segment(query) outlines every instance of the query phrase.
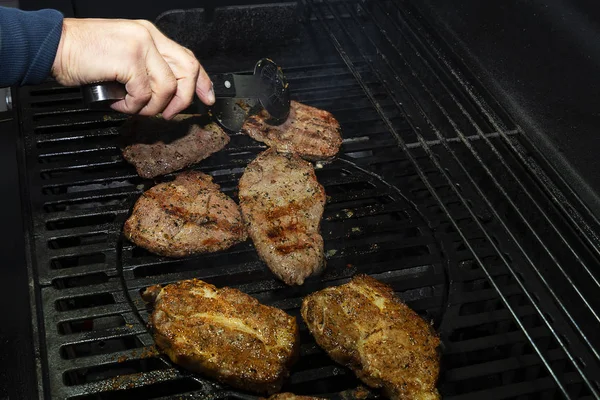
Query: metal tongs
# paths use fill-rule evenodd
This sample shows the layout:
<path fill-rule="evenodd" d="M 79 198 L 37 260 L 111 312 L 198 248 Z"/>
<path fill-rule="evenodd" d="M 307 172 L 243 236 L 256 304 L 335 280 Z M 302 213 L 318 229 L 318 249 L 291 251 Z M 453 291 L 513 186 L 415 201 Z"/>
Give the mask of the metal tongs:
<path fill-rule="evenodd" d="M 222 127 L 233 132 L 239 131 L 247 117 L 264 109 L 270 115 L 269 123 L 276 125 L 283 123 L 288 117 L 290 109 L 290 95 L 287 81 L 281 68 L 271 60 L 266 57 L 257 62 L 252 75 L 240 74 L 209 74 L 215 94 L 215 104 L 209 108 L 196 97 L 192 103 L 193 104 L 181 113 L 202 114 L 208 114 L 215 118 Z M 118 82 L 100 82 L 84 86 L 82 90 L 85 103 L 91 108 L 105 107 L 115 101 L 124 99 L 127 93 L 124 85 Z"/>

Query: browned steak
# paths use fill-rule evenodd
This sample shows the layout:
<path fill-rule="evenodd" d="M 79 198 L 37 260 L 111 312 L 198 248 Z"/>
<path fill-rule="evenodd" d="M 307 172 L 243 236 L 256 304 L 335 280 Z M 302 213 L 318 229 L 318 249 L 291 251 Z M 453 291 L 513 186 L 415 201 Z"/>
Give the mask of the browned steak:
<path fill-rule="evenodd" d="M 249 117 L 244 124 L 241 131 L 256 140 L 262 142 L 281 152 L 290 152 L 295 153 L 306 159 L 313 161 L 330 159 L 338 153 L 342 142 L 340 125 L 331 113 L 292 100 L 288 119 L 282 125 L 272 125 L 268 124 L 269 114 L 264 110 L 257 114 Z"/>
<path fill-rule="evenodd" d="M 320 225 L 326 199 L 324 189 L 318 182 L 311 164 L 293 153 L 282 154 L 270 149 L 262 153 L 248 165 L 239 182 L 240 207 L 250 236 L 260 257 L 277 277 L 289 285 L 301 285 L 308 276 L 319 273 L 325 268 L 324 243 L 320 231 Z"/>
<path fill-rule="evenodd" d="M 301 314 L 309 329 L 319 345 L 326 350 L 332 359 L 352 369 L 365 384 L 377 388 L 383 388 L 385 394 L 392 399 L 413 400 L 436 400 L 440 398 L 436 386 L 440 369 L 438 348 L 440 341 L 431 326 L 399 299 L 395 295 L 391 287 L 369 276 L 359 275 L 346 284 L 327 288 L 309 295 L 302 301 Z"/>
<path fill-rule="evenodd" d="M 248 238 L 238 206 L 233 200 L 219 190 L 219 186 L 213 182 L 210 176 L 197 171 L 186 171 L 178 174 L 174 181 L 161 183 L 144 192 L 134 206 L 132 214 L 124 224 L 124 234 L 132 242 L 158 255 L 178 257 L 223 250 Z"/>
<path fill-rule="evenodd" d="M 207 123 L 205 119 L 199 116 L 179 114 L 171 122 L 158 117 L 134 117 L 122 128 L 126 141 L 125 146 L 122 150 L 123 157 L 136 168 L 138 175 L 144 178 L 152 178 L 180 170 L 197 163 L 207 158 L 212 154 L 224 148 L 230 141 L 229 136 L 215 123 Z"/>
<path fill-rule="evenodd" d="M 192 279 L 171 284 L 164 287 L 154 286 L 147 289 L 142 295 L 145 300 L 154 303 L 154 309 L 150 319 L 150 325 L 158 349 L 166 354 L 176 364 L 237 388 L 270 395 L 280 390 L 284 381 L 289 375 L 289 369 L 299 357 L 299 334 L 296 318 L 279 309 L 261 304 L 254 298 L 236 289 L 226 287 L 218 289 L 212 285 L 197 279 Z"/>

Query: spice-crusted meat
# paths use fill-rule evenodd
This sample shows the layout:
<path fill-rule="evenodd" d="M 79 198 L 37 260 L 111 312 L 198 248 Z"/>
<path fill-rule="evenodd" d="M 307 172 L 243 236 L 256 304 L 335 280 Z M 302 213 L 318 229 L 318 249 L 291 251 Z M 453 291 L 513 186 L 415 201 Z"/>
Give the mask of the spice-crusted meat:
<path fill-rule="evenodd" d="M 143 178 L 152 178 L 180 170 L 204 160 L 214 153 L 222 149 L 229 143 L 230 139 L 223 129 L 214 123 L 206 123 L 202 117 L 198 116 L 179 114 L 169 121 L 156 117 L 134 117 L 123 129 L 127 144 L 122 150 L 123 157 L 136 168 L 138 175 Z"/>
<path fill-rule="evenodd" d="M 226 249 L 247 239 L 247 233 L 237 204 L 230 198 L 219 190 L 219 186 L 213 182 L 210 176 L 197 171 L 186 171 L 178 174 L 174 181 L 157 184 L 142 194 L 135 204 L 131 215 L 124 224 L 124 234 L 132 242 L 158 255 L 174 257 L 181 257 L 199 253 L 213 252 Z"/>
<path fill-rule="evenodd" d="M 250 236 L 260 257 L 277 277 L 289 285 L 302 285 L 308 276 L 319 273 L 325 268 L 324 243 L 320 231 L 320 225 L 326 199 L 324 189 L 318 182 L 312 165 L 295 154 L 280 154 L 272 148 L 262 153 L 248 165 L 239 182 L 240 208 Z"/>
<path fill-rule="evenodd" d="M 386 395 L 393 399 L 424 399 L 431 400 L 440 398 L 436 386 L 439 373 L 439 360 L 438 347 L 440 342 L 432 327 L 417 314 L 395 296 L 392 288 L 385 284 L 365 275 L 359 275 L 346 284 L 340 286 L 327 288 L 309 295 L 302 301 L 301 314 L 309 329 L 319 345 L 326 350 L 332 359 L 352 369 L 365 384 L 377 388 L 383 388 Z"/>
<path fill-rule="evenodd" d="M 342 143 L 340 124 L 331 113 L 295 101 L 291 101 L 289 117 L 282 125 L 269 125 L 269 114 L 264 110 L 248 118 L 242 127 L 241 131 L 256 140 L 264 143 L 280 152 L 288 152 L 295 153 L 308 160 L 314 161 L 331 159 L 337 154 Z"/>
<path fill-rule="evenodd" d="M 190 370 L 207 376 L 240 389 L 270 395 L 279 391 L 284 381 L 289 375 L 289 368 L 297 361 L 299 350 L 299 333 L 296 319 L 279 309 L 259 303 L 256 299 L 236 289 L 224 287 L 219 289 L 212 285 L 197 279 L 191 279 L 164 286 L 152 286 L 141 295 L 147 302 L 154 302 L 154 309 L 150 318 L 150 324 L 157 348 L 164 353 L 175 363 Z"/>
<path fill-rule="evenodd" d="M 279 393 L 271 396 L 266 400 L 318 400 L 322 399 L 324 400 L 324 398 L 310 396 L 298 395 L 292 393 L 286 392 L 284 393 Z M 260 399 L 263 400 L 265 399 Z"/>

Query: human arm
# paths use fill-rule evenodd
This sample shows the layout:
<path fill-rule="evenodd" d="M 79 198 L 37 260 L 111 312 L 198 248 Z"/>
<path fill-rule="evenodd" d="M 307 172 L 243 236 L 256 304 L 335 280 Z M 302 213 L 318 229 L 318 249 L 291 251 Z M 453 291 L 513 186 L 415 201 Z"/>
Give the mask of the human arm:
<path fill-rule="evenodd" d="M 16 84 L 22 85 L 39 83 L 49 75 L 65 86 L 76 86 L 99 81 L 118 81 L 125 84 L 128 93 L 125 99 L 111 105 L 115 110 L 129 114 L 154 115 L 161 112 L 164 118 L 169 119 L 189 105 L 196 93 L 205 104 L 211 105 L 214 101 L 210 79 L 192 52 L 166 37 L 150 22 L 142 20 L 98 19 L 82 19 L 64 18 L 55 10 L 24 11 L 0 7 L 0 58 L 0 77 L 0 85 L 8 86 Z M 13 59 L 10 54 L 20 49 L 24 56 Z"/>

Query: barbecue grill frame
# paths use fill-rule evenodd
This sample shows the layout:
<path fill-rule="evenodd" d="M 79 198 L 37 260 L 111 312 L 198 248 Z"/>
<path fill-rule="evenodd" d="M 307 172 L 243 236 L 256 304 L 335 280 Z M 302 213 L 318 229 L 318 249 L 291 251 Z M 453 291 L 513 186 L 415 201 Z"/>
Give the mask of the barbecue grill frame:
<path fill-rule="evenodd" d="M 547 180 L 543 185 L 543 189 L 547 191 L 549 197 L 565 219 L 569 220 L 571 224 L 578 224 L 585 223 L 586 228 L 581 234 L 581 240 L 588 244 L 589 248 L 600 254 L 598 248 L 594 243 L 594 232 L 598 232 L 596 222 L 577 204 L 572 203 L 573 198 L 565 199 L 570 194 L 563 189 L 553 185 L 553 181 L 560 182 L 559 175 L 553 175 L 553 171 L 548 169 L 548 165 L 544 165 L 545 171 L 538 168 L 540 164 L 544 164 L 544 160 L 537 154 L 533 153 L 537 160 L 528 159 L 525 151 L 536 152 L 530 143 L 531 151 L 520 147 L 522 143 L 515 142 L 515 137 L 527 144 L 522 132 L 519 128 L 509 129 L 504 126 L 506 117 L 498 117 L 496 106 L 485 110 L 485 115 L 489 118 L 492 125 L 496 128 L 495 132 L 485 134 L 480 130 L 476 136 L 464 136 L 458 133 L 456 137 L 447 138 L 434 129 L 435 137 L 427 138 L 417 132 L 418 142 L 408 143 L 403 143 L 403 135 L 399 133 L 387 115 L 386 111 L 380 104 L 363 79 L 363 73 L 353 60 L 346 53 L 348 49 L 340 43 L 341 37 L 345 35 L 352 37 L 356 34 L 349 30 L 342 29 L 342 35 L 336 34 L 332 28 L 336 26 L 343 27 L 343 22 L 337 13 L 332 13 L 333 17 L 324 16 L 323 8 L 331 10 L 333 6 L 329 3 L 317 3 L 309 0 L 309 9 L 314 12 L 313 18 L 320 23 L 324 30 L 328 32 L 332 43 L 339 45 L 338 50 L 343 60 L 370 99 L 374 107 L 390 131 L 394 133 L 405 153 L 412 157 L 411 152 L 421 149 L 425 149 L 427 155 L 440 171 L 462 203 L 464 209 L 468 211 L 471 217 L 487 236 L 487 229 L 479 222 L 478 211 L 469 205 L 466 198 L 454 183 L 451 177 L 440 165 L 435 156 L 435 151 L 441 144 L 450 154 L 454 155 L 454 151 L 448 143 L 454 143 L 471 144 L 477 140 L 490 146 L 496 146 L 489 139 L 501 139 L 500 143 L 510 148 L 513 153 L 521 162 L 531 176 L 536 176 L 540 180 Z M 446 207 L 443 200 L 437 193 L 435 186 L 430 184 L 428 188 L 433 195 L 437 197 L 438 202 L 443 210 L 452 222 L 455 229 L 460 234 L 467 245 L 475 256 L 475 260 L 486 274 L 489 281 L 499 294 L 505 306 L 511 313 L 515 321 L 519 324 L 520 320 L 519 313 L 503 293 L 501 285 L 496 284 L 496 279 L 493 271 L 489 270 L 485 262 L 478 256 L 476 247 L 471 245 L 468 239 L 468 234 L 463 234 L 464 228 L 455 219 L 451 210 Z M 554 325 L 559 323 L 550 323 L 547 316 L 540 309 L 538 302 L 545 303 L 551 296 L 543 300 L 536 300 L 531 289 L 532 284 L 527 284 L 512 267 L 512 263 L 506 257 L 501 249 L 506 244 L 500 243 L 493 246 L 504 265 L 512 273 L 513 278 L 517 281 L 533 307 L 548 327 L 552 330 Z M 461 88 L 469 95 L 471 99 L 483 108 L 490 100 L 475 93 L 477 90 L 468 85 L 466 79 L 460 71 L 454 68 L 454 64 L 446 59 L 439 56 L 443 53 L 427 40 L 424 46 L 431 46 L 433 56 L 442 60 L 443 64 L 459 83 Z M 581 355 L 581 347 L 577 348 L 573 343 L 568 347 L 563 343 L 564 339 L 558 334 L 554 336 L 568 356 L 575 346 L 577 355 Z M 547 360 L 546 366 L 552 376 L 564 393 L 568 392 L 565 385 L 559 377 L 560 373 L 554 373 L 554 369 Z M 381 79 L 385 74 L 379 70 L 379 66 L 365 56 L 363 65 L 373 69 L 374 74 Z M 413 158 L 412 162 L 424 182 L 428 182 L 426 175 L 421 169 L 421 163 Z M 27 191 L 29 187 L 27 176 L 27 171 L 23 171 L 24 192 L 25 198 L 29 198 Z M 390 89 L 389 94 L 397 108 L 402 108 L 396 97 L 398 91 Z M 545 360 L 544 351 L 537 349 L 533 335 L 528 335 L 528 339 L 532 342 L 541 359 Z M 347 15 L 356 22 L 361 17 L 349 9 Z M 579 373 L 582 369 L 578 361 L 574 361 L 576 357 L 571 357 L 572 364 Z M 42 282 L 53 283 L 53 276 L 42 277 Z M 45 357 L 44 350 L 46 346 L 39 346 L 41 357 Z M 527 259 L 528 253 L 515 241 L 523 254 Z M 418 29 L 411 30 L 418 39 L 411 39 L 419 42 Z M 569 338 L 577 338 L 576 332 L 565 335 Z M 510 236 L 512 232 L 508 225 L 503 226 Z M 427 120 L 430 115 L 426 112 L 421 112 L 422 116 Z M 470 174 L 466 173 L 472 183 L 477 182 Z M 557 305 L 566 307 L 558 297 Z M 381 27 L 377 26 L 381 35 L 386 36 Z M 41 299 L 37 298 L 31 304 L 39 304 Z M 521 329 L 527 333 L 528 329 L 521 323 Z M 551 198 L 558 193 L 564 198 Z M 550 220 L 551 227 L 560 232 L 559 228 L 554 226 Z M 598 391 L 593 385 L 590 385 L 593 393 Z M 567 318 L 572 317 L 568 310 L 565 314 Z M 411 22 L 403 21 L 407 25 L 416 23 L 411 20 Z M 44 329 L 44 323 L 41 323 L 40 334 Z M 357 23 L 357 29 L 362 30 L 362 25 Z M 363 13 L 369 15 L 370 11 L 363 9 Z M 38 273 L 32 270 L 30 276 L 34 276 Z M 418 99 L 413 99 L 414 104 L 419 104 Z M 494 243 L 493 239 L 488 235 L 489 242 Z M 538 273 L 535 269 L 536 266 L 533 262 L 533 272 Z M 347 5 L 346 1 L 335 5 Z M 500 184 L 492 178 L 495 186 Z M 480 189 L 478 185 L 474 185 L 476 191 Z M 509 162 L 503 159 L 504 164 L 509 165 Z M 28 125 L 28 121 L 23 121 L 24 126 Z M 32 260 L 29 260 L 28 265 L 32 266 Z M 411 45 L 416 42 L 408 40 Z M 595 350 L 593 346 L 589 346 L 591 350 Z M 587 375 L 582 374 L 585 381 Z M 502 220 L 497 214 L 496 219 Z M 25 126 L 24 131 L 30 131 Z M 417 114 L 412 114 L 417 116 L 419 111 L 417 107 Z M 439 146 L 432 150 L 432 146 Z M 504 192 L 505 197 L 510 195 Z M 113 237 L 109 240 L 118 240 Z M 574 253 L 577 249 L 571 248 Z M 419 131 L 413 127 L 414 132 Z M 28 150 L 23 149 L 23 154 Z M 496 155 L 502 155 L 499 151 Z M 457 161 L 460 165 L 460 157 Z M 152 339 L 146 336 L 149 341 Z M 398 10 L 402 16 L 401 10 Z M 397 83 L 402 86 L 401 82 Z M 229 393 L 232 397 L 234 394 Z M 436 125 L 430 121 L 432 125 Z M 531 196 L 527 190 L 527 194 Z M 488 201 L 488 205 L 492 203 Z"/>

